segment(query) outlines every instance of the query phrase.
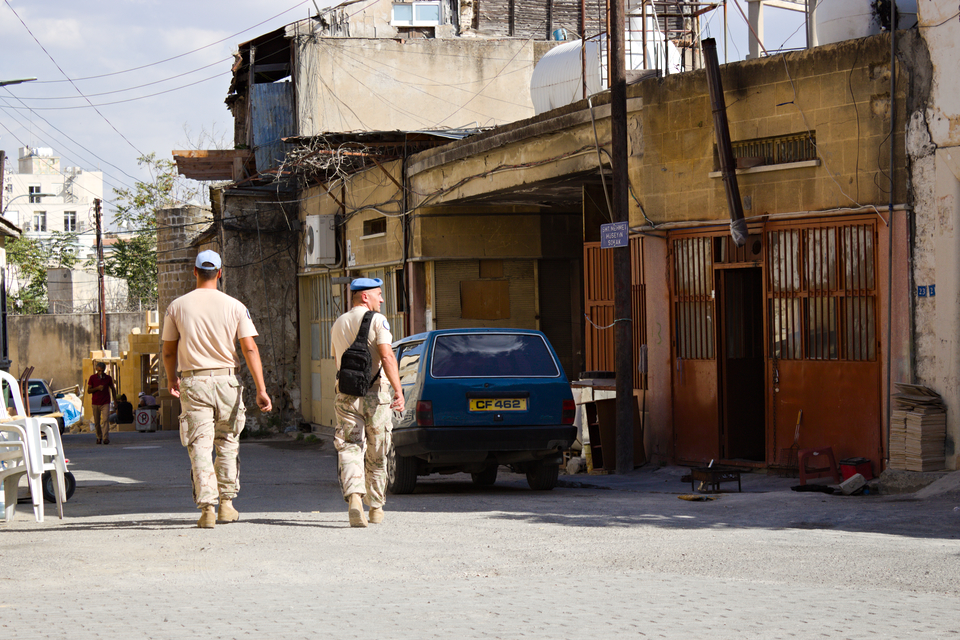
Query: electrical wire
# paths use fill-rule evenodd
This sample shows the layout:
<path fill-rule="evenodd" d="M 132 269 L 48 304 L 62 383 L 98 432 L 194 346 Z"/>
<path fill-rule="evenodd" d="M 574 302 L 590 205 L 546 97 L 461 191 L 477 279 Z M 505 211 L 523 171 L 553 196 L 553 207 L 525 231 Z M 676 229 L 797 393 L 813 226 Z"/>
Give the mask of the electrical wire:
<path fill-rule="evenodd" d="M 219 44 L 231 40 L 236 37 L 254 29 L 298 8 L 312 0 L 303 0 L 295 5 L 277 14 L 241 31 L 216 41 L 189 51 L 155 62 L 124 70 L 109 73 L 83 77 L 72 79 L 76 82 L 103 78 L 132 72 L 155 66 L 190 55 Z M 34 84 L 48 84 L 61 83 L 71 81 L 67 80 L 35 81 Z"/>
<path fill-rule="evenodd" d="M 97 97 L 121 93 L 159 84 L 195 73 L 204 69 L 233 60 L 231 56 L 189 71 L 151 82 L 126 88 L 103 92 L 87 94 L 87 97 Z M 76 100 L 77 96 L 60 96 L 56 97 L 36 97 L 24 98 L 24 100 L 31 101 L 72 100 Z"/>
<path fill-rule="evenodd" d="M 89 154 L 102 163 L 110 166 L 137 183 L 137 179 L 116 165 L 102 158 L 75 140 L 63 131 L 54 125 L 40 114 L 34 114 L 42 121 L 62 135 L 72 143 Z M 15 107 L 10 106 L 5 97 L 0 97 L 3 102 L 8 105 L 6 108 L 0 106 L 0 110 L 7 112 L 7 109 L 15 109 Z M 132 188 L 131 186 L 111 176 L 117 183 L 128 188 Z M 27 128 L 18 120 L 14 118 L 21 127 Z M 17 96 L 11 94 L 15 99 L 20 100 Z M 60 145 L 62 149 L 65 145 Z M 12 115 L 8 113 L 12 118 Z"/>
<path fill-rule="evenodd" d="M 71 84 L 96 112 L 123 140 L 141 156 L 147 155 L 141 151 L 123 134 L 113 124 L 103 113 L 99 111 L 72 80 L 69 80 Z M 12 6 L 9 0 L 4 0 L 5 3 L 11 10 L 34 40 L 65 78 L 69 79 L 69 77 L 30 29 Z"/>
<path fill-rule="evenodd" d="M 193 86 L 224 76 L 231 74 L 232 72 L 226 71 L 186 84 L 166 90 L 132 98 L 107 102 L 103 102 L 95 104 L 90 101 L 87 96 L 81 96 L 88 101 L 87 105 L 56 107 L 10 107 L 17 110 L 42 111 L 63 111 L 92 108 L 100 115 L 102 115 L 97 107 L 128 103 L 158 96 L 177 91 Z M 142 155 L 136 147 L 132 147 Z M 108 124 L 113 125 L 107 120 Z M 120 135 L 126 139 L 121 133 Z"/>
<path fill-rule="evenodd" d="M 507 68 L 533 39 L 532 37 L 525 40 L 523 47 L 518 47 L 516 52 L 504 65 L 499 72 L 469 99 L 455 111 L 444 118 L 437 123 L 438 127 L 464 109 L 475 99 L 482 93 L 495 81 L 500 77 Z M 546 21 L 541 21 L 537 28 L 542 27 Z"/>
<path fill-rule="evenodd" d="M 936 24 L 930 25 L 918 25 L 918 28 L 923 29 L 937 28 L 943 26 L 948 22 L 956 18 L 960 17 L 960 10 L 949 17 L 940 22 Z"/>

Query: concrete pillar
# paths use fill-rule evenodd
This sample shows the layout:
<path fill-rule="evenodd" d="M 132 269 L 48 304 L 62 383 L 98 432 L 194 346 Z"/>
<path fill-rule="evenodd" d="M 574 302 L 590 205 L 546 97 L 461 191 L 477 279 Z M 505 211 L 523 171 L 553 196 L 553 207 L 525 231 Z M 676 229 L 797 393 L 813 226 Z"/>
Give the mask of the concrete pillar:
<path fill-rule="evenodd" d="M 939 347 L 936 360 L 934 389 L 941 394 L 947 408 L 946 453 L 947 468 L 956 470 L 958 466 L 958 444 L 960 440 L 960 231 L 957 227 L 957 222 L 960 218 L 960 147 L 947 147 L 936 150 L 936 166 L 937 239 L 935 243 L 935 265 L 936 283 L 936 288 L 935 331 Z"/>

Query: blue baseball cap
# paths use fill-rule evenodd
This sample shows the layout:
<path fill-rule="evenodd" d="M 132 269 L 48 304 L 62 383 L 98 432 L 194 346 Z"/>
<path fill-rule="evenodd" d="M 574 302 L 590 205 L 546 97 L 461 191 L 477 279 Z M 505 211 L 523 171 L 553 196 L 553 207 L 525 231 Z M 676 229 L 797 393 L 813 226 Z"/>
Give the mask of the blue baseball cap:
<path fill-rule="evenodd" d="M 382 279 L 370 278 L 357 278 L 352 281 L 350 285 L 350 291 L 360 291 L 382 287 L 383 283 Z"/>
<path fill-rule="evenodd" d="M 206 270 L 219 270 L 222 266 L 221 258 L 217 252 L 210 250 L 205 250 L 198 254 L 195 264 L 196 268 Z"/>

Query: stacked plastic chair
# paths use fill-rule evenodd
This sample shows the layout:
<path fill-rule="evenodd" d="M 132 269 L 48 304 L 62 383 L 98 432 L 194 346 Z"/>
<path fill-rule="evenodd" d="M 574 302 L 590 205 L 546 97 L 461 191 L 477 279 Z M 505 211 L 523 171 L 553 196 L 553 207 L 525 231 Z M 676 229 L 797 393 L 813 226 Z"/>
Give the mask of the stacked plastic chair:
<path fill-rule="evenodd" d="M 3 413 L 0 417 L 0 485 L 4 498 L 4 519 L 9 523 L 15 516 L 20 478 L 26 476 L 37 522 L 43 522 L 43 473 L 49 470 L 54 481 L 54 494 L 56 499 L 59 518 L 63 518 L 63 503 L 66 499 L 66 485 L 65 481 L 66 463 L 57 423 L 55 419 L 27 417 L 18 382 L 13 376 L 0 370 L 0 381 L 3 385 Z"/>

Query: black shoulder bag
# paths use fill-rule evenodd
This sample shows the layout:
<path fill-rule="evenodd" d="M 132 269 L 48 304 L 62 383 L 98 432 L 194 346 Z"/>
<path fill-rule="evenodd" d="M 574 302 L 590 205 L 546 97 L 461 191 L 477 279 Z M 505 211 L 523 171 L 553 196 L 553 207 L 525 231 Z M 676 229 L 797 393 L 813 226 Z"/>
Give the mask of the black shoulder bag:
<path fill-rule="evenodd" d="M 361 397 L 366 395 L 372 385 L 380 377 L 380 370 L 371 380 L 370 373 L 372 358 L 368 346 L 368 337 L 370 325 L 375 312 L 371 310 L 364 314 L 358 333 L 353 343 L 341 356 L 340 368 L 337 374 L 340 392 L 348 395 Z"/>

